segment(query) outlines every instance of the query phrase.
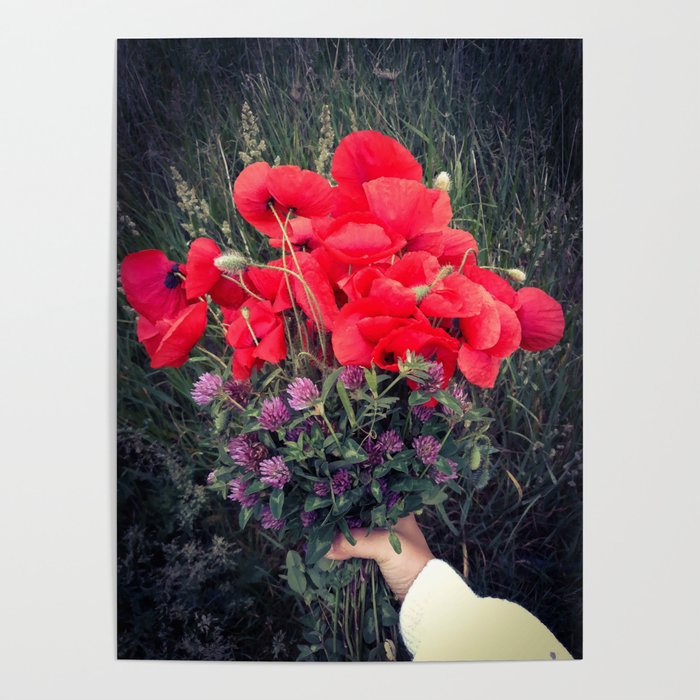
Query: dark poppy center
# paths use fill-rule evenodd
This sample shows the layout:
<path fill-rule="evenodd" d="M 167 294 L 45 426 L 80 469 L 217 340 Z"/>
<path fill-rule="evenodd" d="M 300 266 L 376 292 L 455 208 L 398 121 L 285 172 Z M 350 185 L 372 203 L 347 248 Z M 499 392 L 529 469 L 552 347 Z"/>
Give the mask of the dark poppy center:
<path fill-rule="evenodd" d="M 166 288 L 170 289 L 174 289 L 181 283 L 181 279 L 176 275 L 179 271 L 179 264 L 174 264 L 170 270 L 167 273 L 164 280 L 164 284 Z"/>

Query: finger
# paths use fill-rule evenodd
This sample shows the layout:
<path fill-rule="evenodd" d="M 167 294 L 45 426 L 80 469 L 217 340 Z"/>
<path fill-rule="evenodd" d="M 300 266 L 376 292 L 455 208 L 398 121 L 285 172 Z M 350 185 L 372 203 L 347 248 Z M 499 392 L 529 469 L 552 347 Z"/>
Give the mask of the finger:
<path fill-rule="evenodd" d="M 340 534 L 335 538 L 329 551 L 325 556 L 332 560 L 344 560 L 355 557 L 375 560 L 376 562 L 384 561 L 394 553 L 388 539 L 388 534 L 386 530 L 374 530 L 368 533 L 367 528 L 355 528 L 350 531 L 356 541 L 356 545 L 351 545 L 347 540 L 344 535 Z"/>

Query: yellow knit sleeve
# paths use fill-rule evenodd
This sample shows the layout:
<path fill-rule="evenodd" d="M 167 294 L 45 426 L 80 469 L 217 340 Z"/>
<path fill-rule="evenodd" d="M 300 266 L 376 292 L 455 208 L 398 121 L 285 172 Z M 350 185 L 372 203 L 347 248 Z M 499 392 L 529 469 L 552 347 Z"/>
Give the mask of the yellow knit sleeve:
<path fill-rule="evenodd" d="M 533 615 L 516 603 L 494 598 L 480 598 L 472 591 L 455 570 L 443 561 L 435 559 L 430 561 L 416 579 L 408 592 L 400 612 L 400 626 L 404 640 L 415 661 L 424 661 L 572 659 L 569 653 L 549 630 Z"/>

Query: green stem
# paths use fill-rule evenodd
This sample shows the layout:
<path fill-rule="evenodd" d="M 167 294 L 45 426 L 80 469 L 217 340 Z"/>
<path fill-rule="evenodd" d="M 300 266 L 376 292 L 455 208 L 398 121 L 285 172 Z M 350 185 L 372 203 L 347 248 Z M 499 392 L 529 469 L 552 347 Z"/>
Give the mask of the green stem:
<path fill-rule="evenodd" d="M 215 361 L 226 371 L 228 368 L 225 362 L 220 358 L 204 348 L 203 346 L 198 344 L 196 348 Z"/>
<path fill-rule="evenodd" d="M 334 439 L 339 450 L 342 457 L 342 447 L 338 437 L 334 430 L 332 425 L 326 415 L 324 407 L 322 404 L 319 404 L 319 414 L 322 418 L 326 424 L 331 434 Z"/>

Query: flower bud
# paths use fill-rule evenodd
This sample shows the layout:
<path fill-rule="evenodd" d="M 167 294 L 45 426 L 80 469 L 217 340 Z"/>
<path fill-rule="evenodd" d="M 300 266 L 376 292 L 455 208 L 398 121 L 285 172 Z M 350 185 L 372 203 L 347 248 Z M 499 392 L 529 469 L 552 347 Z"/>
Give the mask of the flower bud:
<path fill-rule="evenodd" d="M 446 172 L 442 170 L 434 179 L 433 184 L 434 188 L 442 191 L 449 192 L 451 185 L 451 179 L 450 175 Z"/>
<path fill-rule="evenodd" d="M 438 281 L 443 279 L 454 272 L 454 267 L 451 265 L 446 265 L 441 267 L 433 283 L 434 284 Z"/>
<path fill-rule="evenodd" d="M 237 251 L 230 251 L 218 257 L 214 261 L 215 267 L 223 272 L 230 273 L 234 273 L 245 270 L 248 264 L 247 258 L 241 253 Z"/>
<path fill-rule="evenodd" d="M 423 300 L 431 290 L 431 286 L 426 284 L 425 285 L 421 285 L 414 288 L 416 295 L 416 299 L 418 303 Z"/>
<path fill-rule="evenodd" d="M 240 308 L 241 316 L 247 321 L 248 321 L 250 317 L 250 312 L 247 306 L 243 306 Z"/>
<path fill-rule="evenodd" d="M 507 275 L 512 280 L 519 283 L 523 283 L 526 279 L 526 275 L 524 271 L 516 268 L 511 268 L 506 271 Z"/>

